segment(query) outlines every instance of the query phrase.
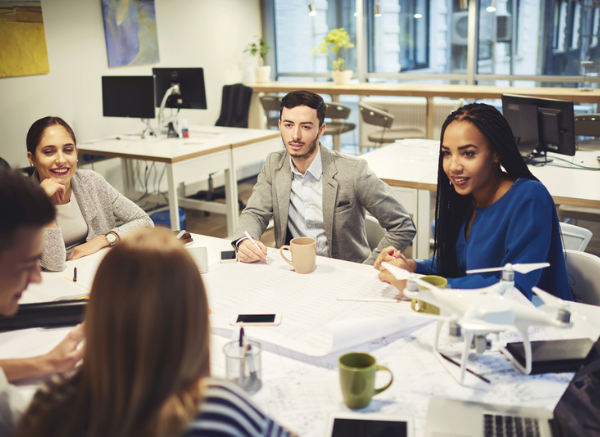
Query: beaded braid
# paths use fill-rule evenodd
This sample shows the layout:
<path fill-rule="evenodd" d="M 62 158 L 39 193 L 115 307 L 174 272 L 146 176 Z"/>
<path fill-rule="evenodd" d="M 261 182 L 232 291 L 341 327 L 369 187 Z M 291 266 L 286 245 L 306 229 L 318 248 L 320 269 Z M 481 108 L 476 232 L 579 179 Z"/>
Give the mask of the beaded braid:
<path fill-rule="evenodd" d="M 466 219 L 472 203 L 472 195 L 463 196 L 456 193 L 443 169 L 443 158 L 441 150 L 445 131 L 449 124 L 455 121 L 466 121 L 472 123 L 486 138 L 492 150 L 500 156 L 500 165 L 508 176 L 512 178 L 523 178 L 537 180 L 523 160 L 519 152 L 511 129 L 508 123 L 501 113 L 493 106 L 481 103 L 472 103 L 464 106 L 451 113 L 447 118 L 442 126 L 438 167 L 438 180 L 436 200 L 436 218 L 434 256 L 437 260 L 437 271 L 442 276 L 451 278 L 460 276 L 457 265 L 456 254 L 456 242 L 463 223 Z"/>

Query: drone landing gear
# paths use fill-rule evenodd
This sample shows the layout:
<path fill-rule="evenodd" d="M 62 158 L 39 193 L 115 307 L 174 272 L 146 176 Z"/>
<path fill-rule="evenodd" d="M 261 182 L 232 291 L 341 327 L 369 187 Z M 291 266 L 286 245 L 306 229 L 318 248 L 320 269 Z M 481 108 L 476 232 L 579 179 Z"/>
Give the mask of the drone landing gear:
<path fill-rule="evenodd" d="M 532 365 L 532 353 L 531 344 L 530 340 L 528 336 L 527 330 L 518 330 L 523 340 L 523 344 L 525 355 L 525 367 L 516 359 L 512 353 L 511 353 L 503 346 L 498 342 L 499 349 L 514 366 L 525 375 L 529 375 L 531 373 Z"/>
<path fill-rule="evenodd" d="M 465 374 L 472 371 L 467 369 L 467 365 L 469 354 L 471 349 L 475 349 L 478 354 L 481 354 L 490 349 L 491 349 L 491 341 L 487 339 L 487 335 L 477 334 L 473 332 L 467 332 L 463 337 L 460 327 L 455 320 L 449 320 L 449 339 L 455 342 L 464 341 L 463 346 L 460 363 L 455 361 L 441 353 L 439 349 L 439 339 L 442 327 L 445 321 L 441 319 L 437 322 L 434 346 L 434 354 L 440 362 L 459 384 L 464 385 Z M 449 362 L 459 366 L 458 375 L 455 367 L 451 367 Z"/>

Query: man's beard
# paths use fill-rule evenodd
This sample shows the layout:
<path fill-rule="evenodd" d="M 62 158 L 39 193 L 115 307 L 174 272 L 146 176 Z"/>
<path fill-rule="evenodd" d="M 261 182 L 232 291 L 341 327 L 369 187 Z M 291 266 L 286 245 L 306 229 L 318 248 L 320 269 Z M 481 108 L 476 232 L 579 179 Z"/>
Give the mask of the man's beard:
<path fill-rule="evenodd" d="M 313 155 L 314 152 L 319 142 L 319 136 L 318 133 L 311 145 L 311 146 L 307 152 L 301 155 L 291 153 L 289 147 L 288 149 L 288 153 L 293 157 L 297 159 L 304 159 L 308 158 Z M 285 145 L 288 147 L 289 143 Z M 293 140 L 289 142 L 294 142 Z M 306 143 L 301 143 L 304 144 Z"/>

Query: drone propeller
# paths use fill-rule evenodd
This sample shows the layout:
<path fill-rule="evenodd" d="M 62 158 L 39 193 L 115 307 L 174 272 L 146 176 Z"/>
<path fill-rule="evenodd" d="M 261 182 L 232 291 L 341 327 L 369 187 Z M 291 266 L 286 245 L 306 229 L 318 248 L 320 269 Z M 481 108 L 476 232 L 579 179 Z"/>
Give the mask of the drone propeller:
<path fill-rule="evenodd" d="M 531 289 L 546 305 L 558 308 L 564 306 L 565 302 L 561 299 L 535 286 Z"/>
<path fill-rule="evenodd" d="M 558 321 L 566 325 L 570 325 L 571 321 L 571 313 L 570 306 L 568 303 L 557 297 L 552 295 L 545 291 L 539 288 L 534 286 L 532 290 L 545 304 L 558 310 L 557 315 Z"/>
<path fill-rule="evenodd" d="M 488 268 L 468 270 L 466 272 L 467 274 L 488 272 L 499 271 L 512 267 L 513 271 L 520 273 L 525 274 L 538 269 L 543 268 L 550 266 L 550 264 L 546 262 L 542 263 L 533 263 L 511 264 L 509 263 L 502 267 Z"/>
<path fill-rule="evenodd" d="M 398 280 L 406 280 L 410 279 L 413 280 L 420 285 L 429 289 L 434 290 L 439 290 L 439 288 L 427 282 L 420 279 L 414 274 L 391 264 L 387 262 L 382 262 L 382 265 Z"/>

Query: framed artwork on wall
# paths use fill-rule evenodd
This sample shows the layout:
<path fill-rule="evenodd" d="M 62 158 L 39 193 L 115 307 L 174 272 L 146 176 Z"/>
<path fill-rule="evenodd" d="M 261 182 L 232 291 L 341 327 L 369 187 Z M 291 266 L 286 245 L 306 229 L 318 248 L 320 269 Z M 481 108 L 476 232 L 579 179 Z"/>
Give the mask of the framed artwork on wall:
<path fill-rule="evenodd" d="M 8 77 L 41 74 L 46 74 L 50 72 L 41 5 L 41 1 L 2 0 L 0 4 L 0 77 Z"/>
<path fill-rule="evenodd" d="M 154 0 L 101 0 L 103 15 L 109 67 L 115 67 L 150 64 L 159 63 L 159 58 L 157 32 Z"/>

